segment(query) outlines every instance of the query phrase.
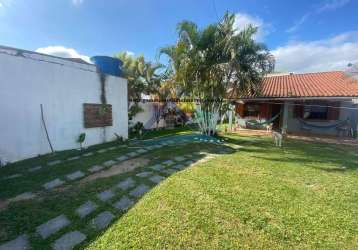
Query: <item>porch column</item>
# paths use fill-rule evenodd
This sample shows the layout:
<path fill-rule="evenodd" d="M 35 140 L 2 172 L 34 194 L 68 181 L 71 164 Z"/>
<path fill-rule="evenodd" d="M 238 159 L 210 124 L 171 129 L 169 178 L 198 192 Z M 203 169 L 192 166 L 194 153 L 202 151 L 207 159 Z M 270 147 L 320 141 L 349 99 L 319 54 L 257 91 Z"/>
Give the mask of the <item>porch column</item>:
<path fill-rule="evenodd" d="M 283 111 L 282 128 L 282 133 L 285 134 L 287 133 L 288 123 L 289 105 L 287 101 L 285 101 L 283 107 Z"/>

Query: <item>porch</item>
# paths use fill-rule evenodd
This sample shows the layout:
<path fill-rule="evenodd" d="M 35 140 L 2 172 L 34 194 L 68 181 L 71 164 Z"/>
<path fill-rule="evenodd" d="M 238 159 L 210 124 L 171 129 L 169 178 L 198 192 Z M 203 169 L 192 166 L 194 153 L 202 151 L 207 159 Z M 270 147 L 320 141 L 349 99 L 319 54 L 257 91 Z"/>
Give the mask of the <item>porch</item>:
<path fill-rule="evenodd" d="M 236 103 L 236 119 L 237 127 L 246 129 L 267 130 L 274 130 L 289 134 L 306 136 L 317 135 L 335 137 L 346 137 L 351 138 L 355 136 L 357 128 L 358 117 L 357 112 L 357 106 L 352 99 L 338 99 L 328 98 L 294 99 L 279 100 L 271 99 L 241 100 Z"/>

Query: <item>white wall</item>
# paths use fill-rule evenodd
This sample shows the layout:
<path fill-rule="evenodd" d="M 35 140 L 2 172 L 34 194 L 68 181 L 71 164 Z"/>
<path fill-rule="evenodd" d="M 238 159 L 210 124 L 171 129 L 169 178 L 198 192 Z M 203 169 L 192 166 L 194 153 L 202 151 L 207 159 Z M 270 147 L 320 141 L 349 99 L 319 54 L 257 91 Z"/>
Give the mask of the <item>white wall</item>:
<path fill-rule="evenodd" d="M 127 92 L 127 81 L 123 78 L 108 76 L 106 82 L 107 103 L 112 105 L 113 115 L 113 126 L 105 128 L 106 135 L 103 139 L 103 128 L 97 128 L 85 129 L 83 118 L 83 103 L 100 103 L 100 83 L 96 67 L 92 65 L 71 62 L 67 60 L 24 51 L 0 48 L 0 158 L 7 161 L 11 162 L 50 152 L 44 129 L 41 120 L 40 104 L 43 104 L 45 118 L 50 138 L 55 150 L 64 150 L 78 147 L 76 140 L 80 133 L 85 132 L 87 137 L 84 146 L 96 144 L 114 139 L 114 132 L 126 138 L 128 137 Z"/>
<path fill-rule="evenodd" d="M 155 104 L 151 102 L 144 102 L 146 103 L 141 103 L 137 104 L 144 110 L 135 116 L 131 122 L 133 125 L 138 122 L 142 122 L 144 125 L 145 129 L 151 129 L 156 128 L 156 122 L 152 123 L 154 114 L 154 106 Z M 165 127 L 165 123 L 164 119 L 161 119 L 158 125 L 158 127 Z"/>

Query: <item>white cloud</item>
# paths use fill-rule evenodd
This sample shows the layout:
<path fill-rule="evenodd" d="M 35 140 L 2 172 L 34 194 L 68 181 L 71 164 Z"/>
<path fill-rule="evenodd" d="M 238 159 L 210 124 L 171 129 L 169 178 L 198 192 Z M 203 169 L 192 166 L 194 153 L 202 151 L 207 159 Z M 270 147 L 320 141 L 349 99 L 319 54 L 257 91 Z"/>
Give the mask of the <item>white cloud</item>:
<path fill-rule="evenodd" d="M 349 0 L 331 0 L 327 2 L 320 7 L 318 8 L 317 12 L 321 13 L 322 12 L 326 11 L 335 10 L 343 7 L 349 3 L 351 1 Z"/>
<path fill-rule="evenodd" d="M 348 63 L 358 63 L 358 32 L 347 32 L 325 40 L 312 41 L 308 42 L 298 42 L 290 43 L 284 46 L 276 48 L 277 49 L 271 51 L 276 60 L 276 71 L 281 72 L 314 72 L 319 71 L 342 70 L 347 68 Z"/>
<path fill-rule="evenodd" d="M 306 13 L 291 26 L 291 27 L 286 30 L 286 32 L 291 33 L 296 31 L 312 16 L 328 11 L 333 11 L 346 6 L 346 5 L 350 3 L 351 0 L 327 0 L 325 3 L 312 10 L 311 11 Z"/>
<path fill-rule="evenodd" d="M 298 21 L 296 21 L 294 25 L 287 29 L 286 32 L 291 33 L 297 31 L 302 24 L 304 24 L 304 22 L 308 19 L 311 14 L 312 13 L 306 13 L 305 15 L 301 17 Z"/>
<path fill-rule="evenodd" d="M 235 16 L 235 21 L 234 25 L 238 32 L 242 31 L 243 30 L 249 26 L 250 24 L 258 28 L 258 30 L 255 36 L 255 39 L 259 40 L 263 40 L 263 39 L 269 32 L 269 25 L 265 24 L 261 18 L 252 16 L 244 13 L 236 13 Z"/>
<path fill-rule="evenodd" d="M 47 46 L 49 47 L 45 47 L 36 49 L 36 52 L 51 55 L 66 58 L 80 58 L 87 62 L 90 62 L 90 58 L 88 56 L 78 53 L 75 49 L 71 48 L 67 48 L 63 46 Z"/>
<path fill-rule="evenodd" d="M 77 6 L 82 4 L 84 1 L 85 0 L 72 0 L 72 3 Z"/>

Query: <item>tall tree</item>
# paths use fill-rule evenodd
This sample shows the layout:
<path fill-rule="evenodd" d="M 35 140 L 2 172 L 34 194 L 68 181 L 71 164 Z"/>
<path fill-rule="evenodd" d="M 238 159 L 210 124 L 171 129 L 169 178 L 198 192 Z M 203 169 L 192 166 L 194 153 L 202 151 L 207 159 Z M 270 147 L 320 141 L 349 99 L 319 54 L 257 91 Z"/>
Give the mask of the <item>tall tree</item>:
<path fill-rule="evenodd" d="M 197 106 L 197 111 L 196 115 L 199 126 L 203 133 L 210 135 L 216 132 L 216 124 L 223 106 L 223 102 L 218 100 L 226 100 L 234 95 L 247 94 L 253 94 L 259 92 L 262 79 L 266 74 L 274 69 L 274 59 L 267 49 L 264 44 L 256 42 L 254 38 L 257 28 L 250 25 L 240 32 L 237 31 L 234 26 L 235 18 L 234 14 L 226 13 L 220 23 L 211 24 L 201 31 L 194 22 L 184 21 L 179 23 L 177 28 L 179 38 L 176 44 L 161 49 L 161 53 L 167 55 L 169 59 L 168 72 L 172 73 L 171 77 L 181 89 L 182 95 L 192 97 L 201 100 Z"/>

